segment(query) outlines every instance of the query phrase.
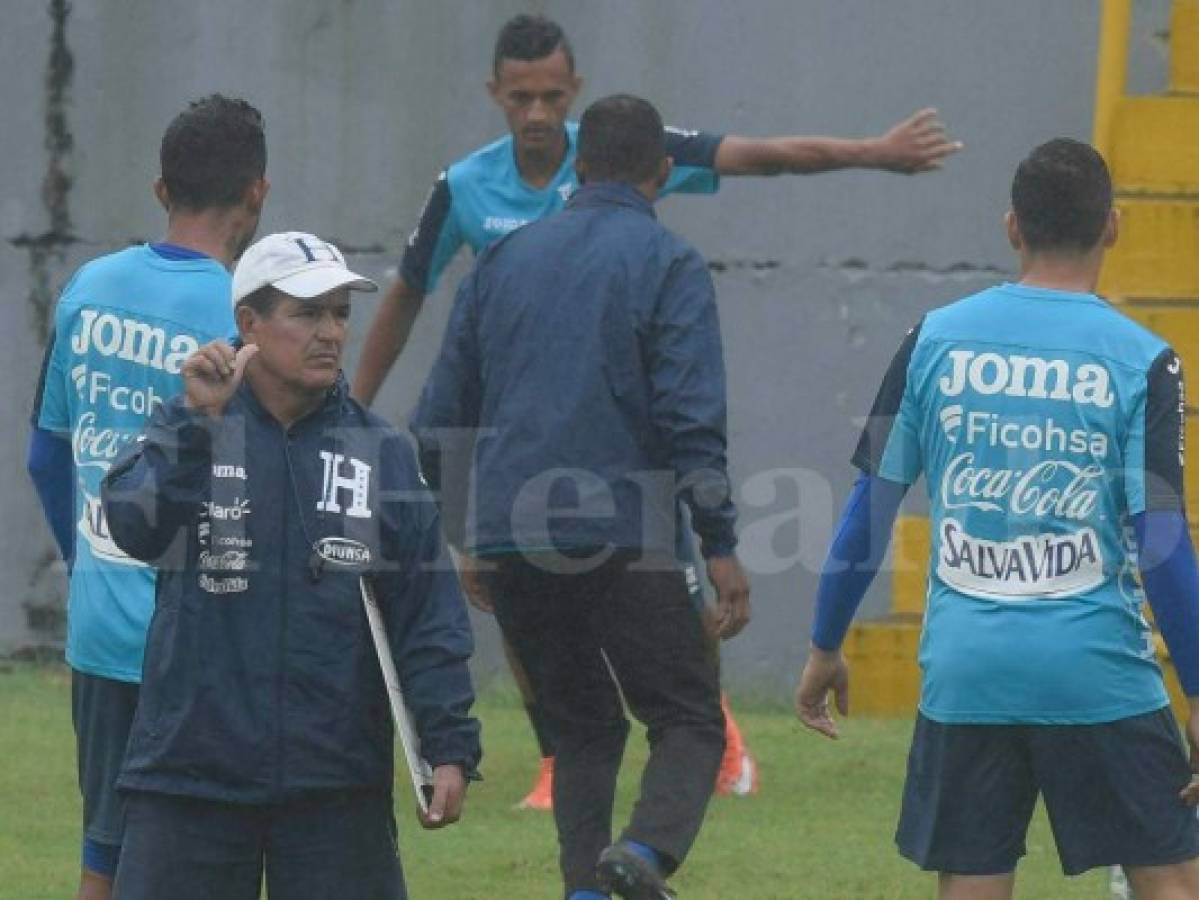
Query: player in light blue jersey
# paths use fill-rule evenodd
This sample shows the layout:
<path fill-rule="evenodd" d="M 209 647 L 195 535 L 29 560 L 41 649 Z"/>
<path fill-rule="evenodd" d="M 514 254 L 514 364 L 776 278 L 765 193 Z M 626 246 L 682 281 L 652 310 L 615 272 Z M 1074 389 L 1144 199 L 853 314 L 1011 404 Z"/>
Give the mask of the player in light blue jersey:
<path fill-rule="evenodd" d="M 125 555 L 111 540 L 99 502 L 101 480 L 122 448 L 138 434 L 154 408 L 182 390 L 181 366 L 186 358 L 207 342 L 232 335 L 230 265 L 253 238 L 267 191 L 265 142 L 261 114 L 245 101 L 214 95 L 192 104 L 171 122 L 161 142 L 161 174 L 153 188 L 169 219 L 164 242 L 135 246 L 91 261 L 75 274 L 61 295 L 35 401 L 28 467 L 70 573 L 66 657 L 72 669 L 73 710 L 84 821 L 83 860 L 78 900 L 108 899 L 124 830 L 123 806 L 114 788 L 141 682 L 145 638 L 155 599 L 156 571 Z"/>
<path fill-rule="evenodd" d="M 564 140 L 560 160 L 541 188 L 534 188 L 527 182 L 517 158 L 519 143 L 511 133 L 459 160 L 439 176 L 402 260 L 401 278 L 405 284 L 422 286 L 422 295 L 434 291 L 443 270 L 464 244 L 477 252 L 517 228 L 561 210 L 579 185 L 575 169 L 579 123 L 565 120 L 560 127 Z M 675 165 L 662 193 L 714 193 L 718 188 L 718 176 L 714 161 L 721 141 L 720 136 L 666 127 L 667 147 Z"/>
<path fill-rule="evenodd" d="M 940 876 L 941 898 L 1011 898 L 1027 825 L 1039 794 L 1046 805 L 1066 875 L 1101 866 L 1124 865 L 1139 900 L 1199 896 L 1199 825 L 1192 807 L 1199 798 L 1168 702 L 1142 606 L 1147 597 L 1192 705 L 1186 737 L 1199 748 L 1199 581 L 1183 503 L 1185 405 L 1181 361 L 1168 345 L 1093 294 L 1105 251 L 1118 236 L 1110 179 L 1102 158 L 1086 144 L 1059 138 L 1035 149 L 1015 173 L 1007 233 L 1022 262 L 1020 282 L 998 286 L 929 313 L 907 336 L 887 373 L 853 460 L 862 472 L 835 537 L 820 584 L 810 654 L 797 691 L 797 711 L 803 723 L 832 737 L 838 735 L 826 701 L 831 689 L 842 712 L 847 711 L 849 676 L 839 649 L 858 603 L 880 564 L 900 499 L 922 473 L 927 481 L 933 536 L 921 652 L 922 687 L 897 840 L 901 854 Z"/>
<path fill-rule="evenodd" d="M 464 243 L 476 253 L 509 231 L 561 209 L 578 185 L 575 168 L 577 124 L 567 117 L 583 82 L 575 71 L 572 47 L 559 25 L 541 16 L 519 15 L 503 25 L 495 47 L 489 93 L 505 115 L 510 133 L 451 165 L 439 175 L 404 251 L 399 277 L 383 300 L 365 341 L 352 392 L 369 404 L 406 343 L 425 296 L 433 291 L 443 270 Z M 713 134 L 667 127 L 667 149 L 675 169 L 663 192 L 714 193 L 721 175 L 813 174 L 852 167 L 904 173 L 932 171 L 963 145 L 947 138 L 934 110 L 924 108 L 880 136 L 863 139 L 792 136 L 760 138 Z"/>
<path fill-rule="evenodd" d="M 567 117 L 581 86 L 569 41 L 557 24 L 541 16 L 519 15 L 504 25 L 496 42 L 489 92 L 507 119 L 509 133 L 450 166 L 439 175 L 403 255 L 399 277 L 383 299 L 365 339 L 353 387 L 354 396 L 369 406 L 406 342 L 426 295 L 433 291 L 443 270 L 465 243 L 476 253 L 515 228 L 561 210 L 578 185 L 575 167 L 577 124 Z M 760 139 L 667 128 L 667 152 L 673 162 L 673 174 L 662 192 L 715 193 L 721 175 L 807 174 L 854 167 L 909 173 L 933 170 L 962 144 L 947 139 L 934 111 L 925 108 L 880 136 L 863 140 L 791 136 Z M 748 793 L 756 789 L 756 769 L 726 704 L 728 750 L 718 786 L 718 793 Z M 551 741 L 528 694 L 524 692 L 543 754 L 542 777 L 523 805 L 544 809 L 550 808 Z M 702 589 L 691 565 L 690 575 L 697 601 L 702 603 Z M 689 538 L 684 538 L 685 558 L 695 559 Z"/>

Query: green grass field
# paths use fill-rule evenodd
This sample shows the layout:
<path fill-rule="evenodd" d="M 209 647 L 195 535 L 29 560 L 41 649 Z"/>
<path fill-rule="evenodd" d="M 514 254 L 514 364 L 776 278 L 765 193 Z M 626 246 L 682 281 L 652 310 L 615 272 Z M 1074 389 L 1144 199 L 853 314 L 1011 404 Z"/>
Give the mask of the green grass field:
<path fill-rule="evenodd" d="M 898 857 L 892 844 L 910 728 L 906 720 L 849 720 L 837 744 L 804 732 L 785 710 L 737 707 L 738 717 L 761 764 L 763 792 L 753 798 L 716 798 L 690 861 L 673 882 L 683 900 L 892 900 L 935 897 L 934 880 Z M 426 834 L 414 822 L 406 786 L 397 788 L 402 852 L 413 900 L 556 900 L 560 898 L 553 827 L 549 816 L 511 809 L 529 785 L 536 762 L 522 711 L 511 693 L 492 690 L 477 707 L 484 725 L 485 781 L 472 787 L 464 820 L 451 830 Z M 0 896 L 4 900 L 62 900 L 72 895 L 77 877 L 79 809 L 70 718 L 69 677 L 63 669 L 14 666 L 0 668 Z M 1103 898 L 1107 875 L 1099 873 L 1068 880 L 1061 876 L 1047 825 L 1039 813 L 1031 834 L 1016 896 L 1023 898 Z M 636 731 L 630 743 L 617 820 L 627 814 L 645 745 Z"/>

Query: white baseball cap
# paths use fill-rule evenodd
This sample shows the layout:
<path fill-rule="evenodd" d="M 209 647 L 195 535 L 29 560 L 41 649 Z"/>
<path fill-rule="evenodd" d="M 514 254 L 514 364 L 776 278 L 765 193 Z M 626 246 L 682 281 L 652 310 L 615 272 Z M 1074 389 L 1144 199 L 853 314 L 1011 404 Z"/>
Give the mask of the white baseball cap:
<path fill-rule="evenodd" d="M 269 285 L 290 296 L 302 299 L 314 298 L 340 287 L 372 292 L 379 288 L 375 282 L 349 270 L 341 253 L 335 246 L 311 234 L 302 232 L 284 232 L 267 235 L 246 249 L 234 270 L 233 277 L 232 302 L 234 307 L 243 299 L 258 290 Z"/>

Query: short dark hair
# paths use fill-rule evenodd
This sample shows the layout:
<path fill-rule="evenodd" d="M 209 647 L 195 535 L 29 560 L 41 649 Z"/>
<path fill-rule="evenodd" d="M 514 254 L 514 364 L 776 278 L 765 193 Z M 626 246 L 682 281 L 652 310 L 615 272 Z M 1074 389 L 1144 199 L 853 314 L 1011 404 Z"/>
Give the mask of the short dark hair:
<path fill-rule="evenodd" d="M 502 60 L 507 59 L 534 61 L 548 57 L 560 48 L 564 52 L 570 71 L 574 73 L 574 59 L 572 47 L 563 30 L 557 23 L 541 15 L 519 14 L 503 25 L 497 37 L 493 60 L 493 73 L 498 79 Z"/>
<path fill-rule="evenodd" d="M 1112 205 L 1113 190 L 1110 175 L 1102 156 L 1088 144 L 1065 138 L 1056 138 L 1035 148 L 1018 166 L 1011 186 L 1011 201 L 1024 243 L 1032 251 L 1088 251 L 1101 240 Z"/>
<path fill-rule="evenodd" d="M 247 187 L 266 173 L 266 149 L 263 121 L 260 112 L 246 101 L 214 94 L 193 102 L 172 120 L 163 136 L 160 151 L 161 174 L 171 203 L 195 211 L 234 205 L 243 197 Z"/>
<path fill-rule="evenodd" d="M 270 317 L 281 300 L 285 295 L 275 287 L 268 284 L 250 293 L 237 302 L 236 307 L 246 306 L 263 318 Z"/>
<path fill-rule="evenodd" d="M 589 181 L 620 181 L 639 184 L 653 177 L 657 173 L 666 154 L 663 121 L 654 106 L 644 99 L 620 93 L 597 100 L 586 109 L 580 120 L 577 156 Z"/>

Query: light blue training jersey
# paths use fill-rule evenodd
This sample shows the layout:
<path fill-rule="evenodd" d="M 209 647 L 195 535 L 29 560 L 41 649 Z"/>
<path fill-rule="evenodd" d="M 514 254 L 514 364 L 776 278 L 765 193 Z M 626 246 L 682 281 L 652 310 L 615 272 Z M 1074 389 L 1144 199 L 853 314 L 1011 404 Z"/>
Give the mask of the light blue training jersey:
<path fill-rule="evenodd" d="M 54 338 L 48 353 L 36 417 L 38 427 L 64 435 L 71 442 L 75 471 L 76 543 L 69 589 L 66 658 L 74 670 L 125 682 L 140 682 L 145 635 L 154 605 L 155 570 L 126 556 L 111 540 L 100 505 L 100 482 L 120 450 L 139 433 L 151 409 L 183 390 L 180 372 L 183 361 L 202 344 L 234 334 L 230 273 L 212 258 L 167 259 L 147 246 L 136 246 L 95 260 L 80 268 L 65 289 L 56 308 Z"/>
<path fill-rule="evenodd" d="M 426 294 L 434 290 L 442 272 L 464 243 L 477 253 L 512 230 L 561 210 L 579 185 L 575 171 L 578 123 L 566 122 L 567 152 L 553 180 L 543 188 L 533 188 L 524 181 L 517 166 L 513 138 L 510 133 L 451 165 L 439 175 L 422 212 L 418 226 L 409 238 L 399 270 L 407 285 Z M 672 173 L 662 192 L 714 193 L 720 181 L 715 170 L 715 157 L 722 135 L 666 127 L 666 152 L 675 161 Z"/>
<path fill-rule="evenodd" d="M 932 312 L 910 333 L 885 380 L 854 460 L 865 472 L 909 485 L 923 472 L 927 481 L 932 527 L 932 548 L 920 658 L 923 674 L 920 709 L 927 718 L 941 722 L 1071 724 L 1107 722 L 1152 711 L 1168 704 L 1136 574 L 1129 516 L 1151 509 L 1182 509 L 1183 404 L 1181 363 L 1166 343 L 1095 296 L 1004 284 Z"/>

